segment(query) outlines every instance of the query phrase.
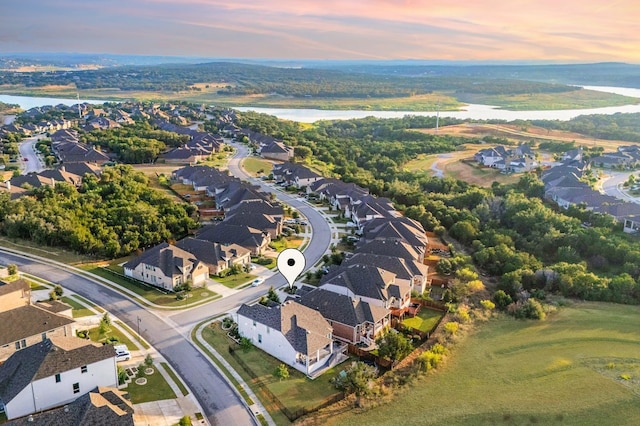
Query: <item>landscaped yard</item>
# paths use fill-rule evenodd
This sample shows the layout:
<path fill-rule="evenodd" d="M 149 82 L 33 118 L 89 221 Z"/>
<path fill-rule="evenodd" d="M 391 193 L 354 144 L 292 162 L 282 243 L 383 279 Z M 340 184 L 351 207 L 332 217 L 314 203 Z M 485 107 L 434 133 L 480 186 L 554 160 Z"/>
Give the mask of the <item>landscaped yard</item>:
<path fill-rule="evenodd" d="M 175 399 L 176 395 L 163 377 L 154 366 L 154 373 L 146 376 L 147 382 L 145 385 L 139 385 L 135 384 L 135 379 L 127 386 L 126 390 L 130 395 L 130 399 L 133 404 L 136 404 L 153 401 L 171 399 Z"/>
<path fill-rule="evenodd" d="M 237 348 L 235 354 L 242 359 L 277 398 L 291 411 L 295 411 L 304 407 L 311 408 L 320 404 L 338 393 L 329 380 L 334 377 L 342 370 L 350 366 L 348 361 L 327 372 L 315 380 L 311 380 L 293 368 L 289 367 L 290 378 L 280 381 L 272 373 L 282 362 L 254 347 L 247 352 Z M 289 424 L 288 419 L 274 406 L 270 406 L 267 400 L 262 397 L 256 383 L 244 369 L 228 351 L 229 344 L 232 342 L 221 329 L 219 323 L 214 323 L 203 330 L 203 337 L 210 344 L 222 355 L 253 389 L 267 407 L 277 424 Z"/>
<path fill-rule="evenodd" d="M 94 315 L 95 313 L 71 297 L 63 296 L 61 300 L 72 307 L 72 314 L 73 318 L 77 318 L 81 317 Z"/>
<path fill-rule="evenodd" d="M 443 313 L 439 311 L 422 307 L 416 316 L 412 318 L 408 317 L 403 320 L 403 324 L 407 327 L 414 328 L 426 333 L 430 331 L 435 325 L 441 317 L 442 317 Z"/>
<path fill-rule="evenodd" d="M 395 397 L 366 412 L 352 412 L 324 417 L 314 424 L 353 425 L 397 425 L 400 418 L 405 425 L 495 425 L 555 424 L 565 425 L 637 425 L 640 414 L 640 307 L 600 303 L 578 303 L 548 316 L 545 321 L 518 320 L 504 316 L 479 325 L 477 331 L 455 346 L 453 352 L 441 369 L 394 393 Z"/>
<path fill-rule="evenodd" d="M 125 344 L 129 350 L 137 350 L 137 347 L 131 342 L 132 341 L 113 325 L 112 324 L 109 331 L 105 334 L 101 334 L 98 326 L 89 330 L 89 334 L 90 340 L 95 342 L 104 343 L 108 337 L 116 337 L 118 340 L 117 344 Z"/>
<path fill-rule="evenodd" d="M 219 298 L 221 296 L 209 290 L 202 288 L 193 288 L 190 292 L 191 296 L 187 299 L 182 300 L 178 300 L 176 294 L 171 292 L 164 293 L 159 290 L 152 287 L 125 277 L 119 274 L 112 269 L 115 267 L 103 268 L 95 265 L 83 266 L 85 270 L 113 282 L 134 292 L 138 295 L 152 303 L 167 307 L 180 307 L 189 305 L 205 300 L 211 300 Z"/>
<path fill-rule="evenodd" d="M 287 248 L 299 248 L 303 242 L 303 238 L 296 236 L 292 236 L 288 237 L 283 237 L 277 240 L 272 240 L 270 246 L 278 252 L 280 252 Z"/>
<path fill-rule="evenodd" d="M 229 275 L 223 278 L 214 275 L 210 275 L 210 278 L 214 281 L 223 285 L 229 288 L 235 288 L 241 285 L 248 283 L 256 278 L 256 276 L 251 274 L 243 273 L 235 274 Z"/>

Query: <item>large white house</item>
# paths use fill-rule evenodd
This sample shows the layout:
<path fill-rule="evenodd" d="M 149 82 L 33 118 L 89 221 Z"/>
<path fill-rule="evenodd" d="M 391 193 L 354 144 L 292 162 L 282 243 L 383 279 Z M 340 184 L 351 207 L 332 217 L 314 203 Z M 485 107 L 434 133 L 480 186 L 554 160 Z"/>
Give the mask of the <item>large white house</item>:
<path fill-rule="evenodd" d="M 269 307 L 258 304 L 252 306 L 243 304 L 238 311 L 236 320 L 239 332 L 242 336 L 250 339 L 254 345 L 287 364 L 308 375 L 315 373 L 331 365 L 333 360 L 342 361 L 339 357 L 332 357 L 334 353 L 332 333 L 332 328 L 322 315 L 316 311 L 293 301 L 287 301 L 280 305 Z"/>
<path fill-rule="evenodd" d="M 100 386 L 117 387 L 118 380 L 114 346 L 97 344 L 73 337 L 53 337 L 14 353 L 7 361 L 0 366 L 0 405 L 3 405 L 8 419 L 13 419 L 66 404 L 91 391 Z"/>
<path fill-rule="evenodd" d="M 204 283 L 209 275 L 209 270 L 205 264 L 196 258 L 193 254 L 165 242 L 147 250 L 142 254 L 123 265 L 125 275 L 152 285 L 173 291 L 176 287 L 188 282 L 196 286 Z"/>

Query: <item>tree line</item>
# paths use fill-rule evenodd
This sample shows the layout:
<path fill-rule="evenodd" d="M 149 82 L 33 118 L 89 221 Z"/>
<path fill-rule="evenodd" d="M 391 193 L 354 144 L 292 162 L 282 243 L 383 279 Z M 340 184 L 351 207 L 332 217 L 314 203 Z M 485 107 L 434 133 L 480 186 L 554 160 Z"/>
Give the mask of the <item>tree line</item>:
<path fill-rule="evenodd" d="M 411 130 L 415 127 L 435 127 L 428 117 L 406 117 L 402 119 L 374 119 L 318 122 L 311 129 L 297 129 L 295 124 L 253 114 L 239 114 L 239 122 L 256 129 L 271 129 L 280 126 L 276 134 L 293 145 L 309 147 L 313 153 L 312 160 L 321 164 L 343 180 L 367 187 L 374 194 L 391 198 L 405 215 L 421 222 L 426 229 L 441 232 L 448 230 L 449 234 L 467 246 L 477 266 L 493 275 L 501 277 L 499 288 L 514 298 L 522 290 L 536 290 L 561 293 L 568 296 L 625 303 L 640 303 L 640 243 L 634 238 L 622 232 L 622 226 L 609 217 L 575 207 L 562 211 L 543 201 L 544 186 L 535 173 L 524 175 L 517 184 L 503 185 L 496 183 L 490 188 L 481 188 L 456 179 L 431 177 L 428 171 L 412 172 L 404 169 L 405 164 L 419 154 L 451 151 L 469 139 L 421 133 Z"/>
<path fill-rule="evenodd" d="M 112 258 L 128 255 L 139 249 L 148 248 L 161 242 L 186 236 L 189 230 L 197 228 L 198 224 L 193 218 L 195 207 L 171 199 L 160 191 L 150 188 L 148 178 L 124 164 L 112 167 L 105 167 L 100 176 L 86 174 L 79 189 L 68 183 L 57 183 L 53 187 L 47 185 L 30 189 L 30 194 L 11 201 L 9 192 L 0 192 L 0 233 L 11 238 L 24 238 L 45 246 L 61 246 L 80 253 Z"/>

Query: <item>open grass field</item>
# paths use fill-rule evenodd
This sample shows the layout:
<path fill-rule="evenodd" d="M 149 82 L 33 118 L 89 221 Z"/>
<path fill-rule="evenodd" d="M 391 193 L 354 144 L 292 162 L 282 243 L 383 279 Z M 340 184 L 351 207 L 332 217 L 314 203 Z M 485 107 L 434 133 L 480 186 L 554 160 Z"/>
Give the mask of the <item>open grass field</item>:
<path fill-rule="evenodd" d="M 424 172 L 436 176 L 443 175 L 446 177 L 451 177 L 484 187 L 490 187 L 494 181 L 504 184 L 514 183 L 518 181 L 521 175 L 517 174 L 506 175 L 502 174 L 496 169 L 482 167 L 478 167 L 473 164 L 468 164 L 461 161 L 463 159 L 470 158 L 479 150 L 487 147 L 486 145 L 478 144 L 465 144 L 460 146 L 458 151 L 442 154 L 420 155 L 406 164 L 403 169 L 415 172 Z"/>
<path fill-rule="evenodd" d="M 637 425 L 640 416 L 640 307 L 599 303 L 578 303 L 562 309 L 540 322 L 516 320 L 505 315 L 484 324 L 455 347 L 453 353 L 441 369 L 396 392 L 396 397 L 364 412 L 351 411 L 322 418 L 322 424 L 341 425 L 398 425 L 398 418 L 405 425 L 445 424 L 450 425 L 523 425 L 527 424 L 566 425 Z"/>
<path fill-rule="evenodd" d="M 502 109 L 509 110 L 552 110 L 571 109 L 594 108 L 610 106 L 634 104 L 638 103 L 640 99 L 615 94 L 583 89 L 569 92 L 551 93 L 531 93 L 512 95 L 500 95 L 466 94 L 459 95 L 458 99 L 465 102 L 492 105 L 498 106 Z"/>
<path fill-rule="evenodd" d="M 251 369 L 254 373 L 282 403 L 286 407 L 293 411 L 306 407 L 310 408 L 320 404 L 338 392 L 329 381 L 340 371 L 348 366 L 348 361 L 327 372 L 314 380 L 311 380 L 293 368 L 289 367 L 290 378 L 280 381 L 272 373 L 281 362 L 255 347 L 246 352 L 240 349 L 235 352 Z M 245 370 L 228 351 L 228 346 L 232 342 L 221 329 L 219 323 L 214 323 L 203 330 L 203 338 L 218 351 L 252 388 L 260 397 L 260 390 L 255 382 Z M 268 404 L 265 400 L 262 401 L 278 425 L 289 424 L 288 419 L 274 406 Z"/>
<path fill-rule="evenodd" d="M 43 247 L 28 240 L 0 237 L 0 247 L 3 247 L 20 251 L 47 258 L 56 261 L 72 265 L 75 265 L 90 261 L 95 261 L 96 259 L 69 251 L 59 247 Z"/>
<path fill-rule="evenodd" d="M 253 176 L 259 176 L 263 175 L 268 176 L 271 172 L 274 162 L 266 160 L 256 157 L 246 157 L 242 162 L 242 168 L 248 173 Z M 257 172 L 261 171 L 261 173 Z"/>

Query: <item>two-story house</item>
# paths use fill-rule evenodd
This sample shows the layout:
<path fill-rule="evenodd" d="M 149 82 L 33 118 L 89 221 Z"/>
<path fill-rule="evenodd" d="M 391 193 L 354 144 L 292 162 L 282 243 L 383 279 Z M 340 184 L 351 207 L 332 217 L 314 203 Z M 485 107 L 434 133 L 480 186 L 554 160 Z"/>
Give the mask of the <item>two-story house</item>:
<path fill-rule="evenodd" d="M 99 386 L 117 387 L 118 379 L 114 347 L 110 345 L 99 345 L 74 337 L 53 337 L 14 353 L 0 368 L 0 402 L 4 407 L 8 420 L 69 403 Z"/>

